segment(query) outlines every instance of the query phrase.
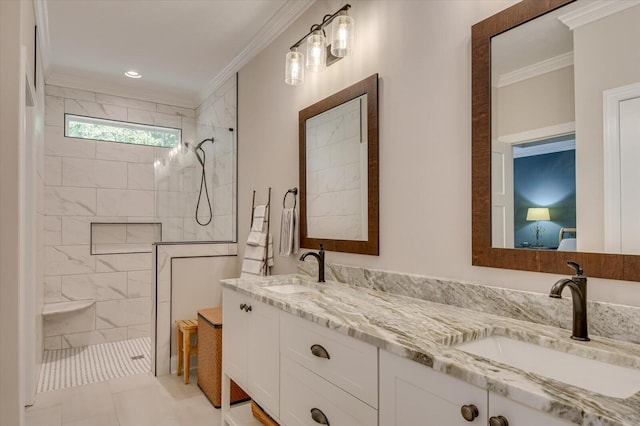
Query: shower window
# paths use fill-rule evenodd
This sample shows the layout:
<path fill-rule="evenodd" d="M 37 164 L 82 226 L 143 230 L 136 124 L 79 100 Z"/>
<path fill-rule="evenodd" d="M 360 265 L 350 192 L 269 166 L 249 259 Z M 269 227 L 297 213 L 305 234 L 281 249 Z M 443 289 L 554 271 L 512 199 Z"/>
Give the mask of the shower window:
<path fill-rule="evenodd" d="M 133 123 L 90 117 L 67 114 L 65 114 L 65 136 L 69 137 L 116 142 L 161 147 L 173 147 L 181 143 L 181 130 L 179 129 Z"/>

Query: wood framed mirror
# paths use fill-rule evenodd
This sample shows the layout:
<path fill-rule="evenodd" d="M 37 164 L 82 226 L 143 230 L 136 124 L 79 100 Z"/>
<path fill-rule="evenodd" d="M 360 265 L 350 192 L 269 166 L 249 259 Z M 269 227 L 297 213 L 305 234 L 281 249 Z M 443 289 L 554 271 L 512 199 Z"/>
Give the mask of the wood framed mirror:
<path fill-rule="evenodd" d="M 491 133 L 496 132 L 492 118 L 496 110 L 492 109 L 492 96 L 496 96 L 495 91 L 495 76 L 492 76 L 492 38 L 571 4 L 576 0 L 525 0 L 472 26 L 472 264 L 478 266 L 551 273 L 569 274 L 571 270 L 565 265 L 568 260 L 579 262 L 587 276 L 630 281 L 640 281 L 640 256 L 622 253 L 605 253 L 601 250 L 579 251 L 560 251 L 546 247 L 527 248 L 523 245 L 514 245 L 519 248 L 496 247 L 492 233 L 492 228 L 496 223 L 492 213 L 492 141 L 497 137 Z M 578 221 L 578 241 L 580 237 L 580 221 Z M 577 133 L 577 138 L 589 133 Z M 602 102 L 602 93 L 597 101 Z M 576 111 L 576 124 L 578 121 L 578 112 Z M 495 182 L 500 181 L 494 177 Z"/>
<path fill-rule="evenodd" d="M 378 110 L 378 75 L 375 74 L 304 109 L 299 112 L 300 223 L 300 247 L 318 249 L 321 243 L 325 250 L 373 255 L 379 255 Z"/>

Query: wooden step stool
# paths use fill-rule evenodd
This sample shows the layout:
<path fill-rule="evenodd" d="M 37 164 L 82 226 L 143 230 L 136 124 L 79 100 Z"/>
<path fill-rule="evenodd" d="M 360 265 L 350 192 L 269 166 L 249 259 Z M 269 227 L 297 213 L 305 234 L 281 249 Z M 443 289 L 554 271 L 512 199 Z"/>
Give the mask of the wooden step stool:
<path fill-rule="evenodd" d="M 198 321 L 197 319 L 191 319 L 187 320 L 176 320 L 178 351 L 178 357 L 177 376 L 181 375 L 184 366 L 184 383 L 189 384 L 190 355 L 198 353 L 197 345 L 191 345 L 191 335 L 197 335 Z"/>

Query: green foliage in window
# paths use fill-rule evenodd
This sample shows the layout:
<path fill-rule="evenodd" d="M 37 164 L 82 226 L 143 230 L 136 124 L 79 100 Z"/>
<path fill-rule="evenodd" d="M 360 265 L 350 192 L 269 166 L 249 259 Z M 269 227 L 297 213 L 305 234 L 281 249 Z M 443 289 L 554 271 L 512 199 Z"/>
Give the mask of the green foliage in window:
<path fill-rule="evenodd" d="M 106 124 L 86 123 L 69 120 L 67 126 L 67 136 L 70 137 L 99 140 L 163 147 L 172 147 L 178 145 L 179 132 L 164 132 L 150 125 L 149 130 L 143 129 L 135 129 L 124 127 L 111 126 Z"/>

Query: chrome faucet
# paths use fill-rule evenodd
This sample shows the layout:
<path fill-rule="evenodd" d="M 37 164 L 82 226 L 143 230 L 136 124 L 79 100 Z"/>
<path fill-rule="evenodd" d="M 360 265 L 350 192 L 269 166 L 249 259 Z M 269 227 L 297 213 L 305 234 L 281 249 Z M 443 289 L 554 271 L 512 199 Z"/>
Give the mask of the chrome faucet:
<path fill-rule="evenodd" d="M 575 340 L 584 341 L 589 341 L 587 319 L 587 277 L 583 275 L 583 271 L 579 264 L 568 260 L 567 265 L 575 269 L 576 273 L 571 279 L 561 279 L 554 284 L 550 292 L 549 296 L 553 298 L 561 298 L 561 294 L 565 286 L 568 286 L 572 294 L 573 310 L 573 330 L 571 338 Z"/>
<path fill-rule="evenodd" d="M 305 259 L 309 256 L 315 257 L 317 259 L 319 267 L 319 271 L 318 282 L 325 282 L 325 253 L 323 248 L 323 244 L 320 244 L 320 249 L 318 253 L 312 252 L 307 252 L 303 254 L 300 258 L 301 261 L 305 261 Z"/>

